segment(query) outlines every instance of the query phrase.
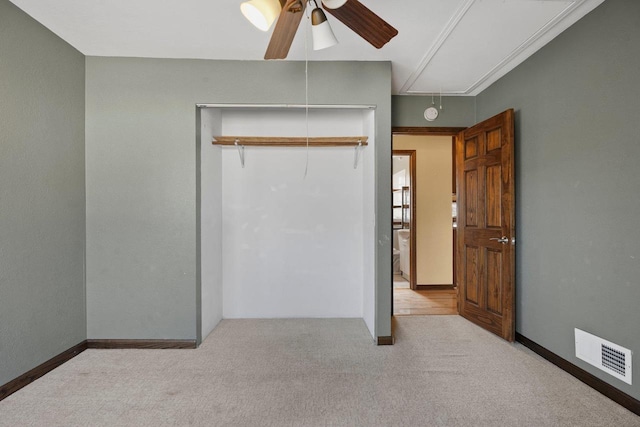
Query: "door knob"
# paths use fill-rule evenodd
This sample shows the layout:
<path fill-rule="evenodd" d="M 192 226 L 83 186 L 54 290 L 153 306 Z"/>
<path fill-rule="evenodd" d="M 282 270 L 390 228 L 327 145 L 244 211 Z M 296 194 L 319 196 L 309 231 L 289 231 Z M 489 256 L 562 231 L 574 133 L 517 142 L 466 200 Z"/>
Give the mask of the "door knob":
<path fill-rule="evenodd" d="M 502 238 L 491 238 L 488 240 L 496 241 L 500 243 L 505 244 L 509 242 L 509 239 L 505 236 L 500 237 Z"/>

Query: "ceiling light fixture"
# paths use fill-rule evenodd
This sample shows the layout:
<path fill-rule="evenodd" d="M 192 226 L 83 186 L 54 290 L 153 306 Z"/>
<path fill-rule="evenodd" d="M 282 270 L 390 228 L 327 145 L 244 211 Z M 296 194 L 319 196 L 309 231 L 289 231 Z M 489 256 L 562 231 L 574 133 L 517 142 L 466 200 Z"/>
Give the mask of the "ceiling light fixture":
<path fill-rule="evenodd" d="M 279 15 L 281 10 L 281 5 L 279 0 L 252 0 L 244 2 L 240 6 L 241 12 L 254 26 L 263 31 L 267 31 Z"/>
<path fill-rule="evenodd" d="M 338 42 L 332 30 L 325 14 L 318 6 L 315 0 L 311 0 L 309 3 L 313 2 L 315 6 L 311 13 L 312 32 L 313 42 L 313 50 L 319 50 L 334 46 L 338 44 Z"/>

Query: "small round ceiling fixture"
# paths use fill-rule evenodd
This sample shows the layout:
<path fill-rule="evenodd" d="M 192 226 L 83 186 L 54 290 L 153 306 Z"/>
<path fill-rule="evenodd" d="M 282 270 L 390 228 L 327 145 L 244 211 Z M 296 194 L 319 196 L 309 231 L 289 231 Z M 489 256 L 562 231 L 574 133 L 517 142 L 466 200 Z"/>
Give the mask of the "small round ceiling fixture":
<path fill-rule="evenodd" d="M 429 106 L 424 112 L 424 118 L 428 121 L 432 121 L 436 120 L 439 114 L 439 112 L 437 108 L 433 106 Z"/>

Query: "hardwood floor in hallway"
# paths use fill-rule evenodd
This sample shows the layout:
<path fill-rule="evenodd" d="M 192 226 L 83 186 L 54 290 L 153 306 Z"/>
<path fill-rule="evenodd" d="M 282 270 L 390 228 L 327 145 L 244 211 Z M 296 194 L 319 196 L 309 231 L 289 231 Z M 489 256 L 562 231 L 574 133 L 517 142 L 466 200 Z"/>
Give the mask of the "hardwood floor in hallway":
<path fill-rule="evenodd" d="M 438 290 L 424 290 L 414 291 L 410 289 L 396 288 L 393 290 L 394 300 L 394 316 L 411 315 L 453 315 L 458 314 L 457 308 L 456 289 Z"/>

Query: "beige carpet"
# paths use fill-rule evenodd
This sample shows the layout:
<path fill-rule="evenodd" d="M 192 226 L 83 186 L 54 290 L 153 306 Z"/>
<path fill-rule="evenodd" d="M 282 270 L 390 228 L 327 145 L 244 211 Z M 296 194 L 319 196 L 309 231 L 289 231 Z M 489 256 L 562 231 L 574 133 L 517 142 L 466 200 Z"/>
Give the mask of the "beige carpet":
<path fill-rule="evenodd" d="M 13 426 L 389 426 L 640 426 L 640 418 L 518 345 L 506 343 L 457 316 L 430 316 L 397 318 L 397 345 L 385 347 L 374 346 L 363 322 L 359 320 L 224 320 L 198 350 L 88 350 L 0 403 L 0 426 Z"/>

